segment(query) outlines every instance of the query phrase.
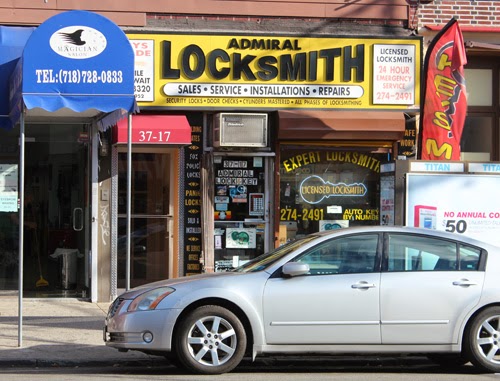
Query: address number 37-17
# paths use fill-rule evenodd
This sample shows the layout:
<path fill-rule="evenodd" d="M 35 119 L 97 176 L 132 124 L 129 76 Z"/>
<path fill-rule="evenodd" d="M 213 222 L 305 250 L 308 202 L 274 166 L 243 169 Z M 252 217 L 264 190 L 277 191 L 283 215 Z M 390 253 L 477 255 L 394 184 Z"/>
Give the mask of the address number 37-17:
<path fill-rule="evenodd" d="M 139 131 L 139 135 L 138 140 L 140 142 L 168 142 L 170 137 L 171 132 L 169 131 L 159 131 L 141 130 L 143 131 Z"/>

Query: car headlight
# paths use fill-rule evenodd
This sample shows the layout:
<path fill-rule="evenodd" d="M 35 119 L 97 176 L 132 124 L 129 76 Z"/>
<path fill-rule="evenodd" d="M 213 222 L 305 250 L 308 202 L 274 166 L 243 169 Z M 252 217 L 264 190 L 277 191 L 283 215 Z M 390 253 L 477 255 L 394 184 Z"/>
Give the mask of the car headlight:
<path fill-rule="evenodd" d="M 150 290 L 140 295 L 134 299 L 128 308 L 129 312 L 140 310 L 139 311 L 151 310 L 155 309 L 160 302 L 167 296 L 174 292 L 175 289 L 168 287 L 162 287 Z"/>

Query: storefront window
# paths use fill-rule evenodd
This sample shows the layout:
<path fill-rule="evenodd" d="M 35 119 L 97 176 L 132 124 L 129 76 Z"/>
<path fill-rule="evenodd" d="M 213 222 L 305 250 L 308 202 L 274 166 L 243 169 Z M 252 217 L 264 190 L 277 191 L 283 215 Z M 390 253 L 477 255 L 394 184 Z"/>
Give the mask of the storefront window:
<path fill-rule="evenodd" d="M 488 161 L 492 160 L 493 140 L 493 119 L 490 115 L 482 116 L 478 116 L 468 115 L 466 119 L 461 139 L 461 160 L 476 161 Z"/>
<path fill-rule="evenodd" d="M 280 154 L 280 229 L 279 236 L 281 244 L 310 233 L 352 226 L 369 225 L 379 225 L 379 203 L 380 165 L 387 160 L 387 155 L 350 151 L 336 151 L 322 147 L 314 147 L 298 149 L 282 146 Z"/>
<path fill-rule="evenodd" d="M 464 73 L 466 81 L 467 100 L 468 106 L 493 106 L 493 90 L 492 86 L 493 80 L 493 71 L 490 69 L 464 69 Z"/>
<path fill-rule="evenodd" d="M 266 202 L 265 197 L 266 192 L 265 185 L 265 157 L 223 157 L 219 156 L 214 159 L 215 181 L 214 219 L 215 223 L 214 235 L 215 253 L 215 271 L 223 271 L 240 265 L 264 253 L 266 224 L 265 215 Z"/>

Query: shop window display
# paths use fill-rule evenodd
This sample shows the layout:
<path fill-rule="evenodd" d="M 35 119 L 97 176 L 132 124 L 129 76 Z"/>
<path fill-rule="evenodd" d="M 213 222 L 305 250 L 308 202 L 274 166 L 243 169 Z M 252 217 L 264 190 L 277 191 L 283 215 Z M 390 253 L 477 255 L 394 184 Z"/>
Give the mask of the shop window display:
<path fill-rule="evenodd" d="M 352 226 L 379 225 L 380 165 L 388 161 L 387 154 L 364 152 L 331 150 L 323 147 L 309 147 L 302 149 L 292 149 L 283 145 L 280 154 L 280 208 L 279 212 L 280 226 L 280 244 L 310 233 Z"/>
<path fill-rule="evenodd" d="M 264 253 L 265 225 L 265 171 L 263 157 L 223 157 L 218 156 L 214 163 L 215 175 L 215 192 L 214 209 L 215 231 L 214 241 L 215 247 L 215 271 L 225 271 L 241 264 Z"/>

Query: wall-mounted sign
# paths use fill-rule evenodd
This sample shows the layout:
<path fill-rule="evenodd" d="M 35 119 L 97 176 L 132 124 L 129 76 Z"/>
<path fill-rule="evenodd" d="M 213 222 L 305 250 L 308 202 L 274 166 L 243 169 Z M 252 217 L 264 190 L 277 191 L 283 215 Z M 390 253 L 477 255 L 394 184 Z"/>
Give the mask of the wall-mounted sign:
<path fill-rule="evenodd" d="M 410 171 L 415 172 L 440 172 L 444 173 L 455 172 L 465 172 L 465 163 L 454 162 L 456 163 L 450 162 L 428 161 L 422 161 L 410 161 Z"/>
<path fill-rule="evenodd" d="M 199 273 L 203 271 L 200 261 L 202 251 L 201 238 L 201 198 L 200 165 L 202 158 L 202 149 L 199 145 L 193 144 L 183 149 L 185 167 L 184 192 L 184 198 L 183 219 L 186 230 L 183 238 L 184 246 L 184 274 L 187 275 Z M 201 141 L 202 137 L 202 120 L 193 116 L 189 118 L 192 126 L 192 141 Z"/>
<path fill-rule="evenodd" d="M 136 52 L 136 95 L 140 106 L 156 106 L 176 108 L 212 108 L 305 109 L 358 109 L 374 108 L 387 109 L 419 109 L 420 99 L 421 37 L 412 37 L 392 39 L 372 38 L 357 38 L 253 36 L 182 34 L 127 34 Z M 151 73 L 152 64 L 144 55 L 154 51 L 154 78 L 145 73 Z M 153 80 L 154 91 L 152 100 L 149 86 Z"/>
<path fill-rule="evenodd" d="M 134 84 L 134 88 L 136 99 L 139 101 L 147 102 L 154 101 L 154 40 L 135 40 L 131 41 L 135 56 Z"/>
<path fill-rule="evenodd" d="M 373 50 L 373 103 L 388 105 L 393 104 L 410 105 L 415 103 L 415 82 L 417 68 L 415 64 L 416 50 L 416 46 L 406 44 L 402 45 L 396 44 L 374 44 Z"/>

